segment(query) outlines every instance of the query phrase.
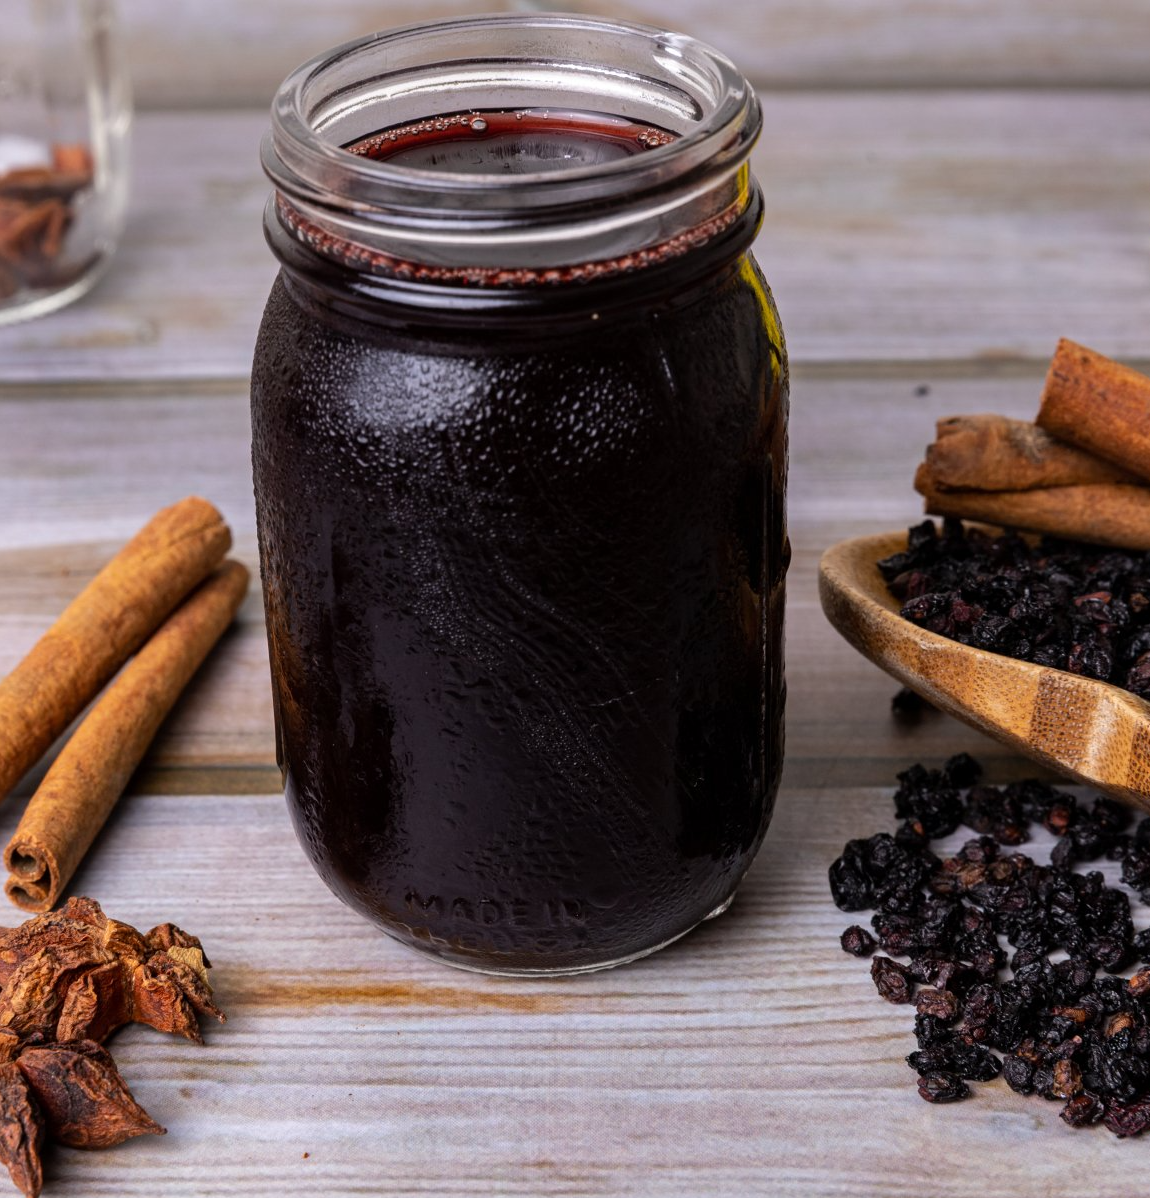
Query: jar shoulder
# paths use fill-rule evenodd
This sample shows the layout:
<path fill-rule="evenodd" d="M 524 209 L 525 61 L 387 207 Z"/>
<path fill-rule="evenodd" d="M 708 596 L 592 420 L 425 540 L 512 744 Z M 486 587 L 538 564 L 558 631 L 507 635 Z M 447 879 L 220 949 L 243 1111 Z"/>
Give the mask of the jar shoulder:
<path fill-rule="evenodd" d="M 615 293 L 601 306 L 591 303 L 574 311 L 558 303 L 553 310 L 533 308 L 517 313 L 495 303 L 489 310 L 474 309 L 466 320 L 456 319 L 447 300 L 442 310 L 429 312 L 389 311 L 387 301 L 348 306 L 280 271 L 265 306 L 255 354 L 257 371 L 294 361 L 314 369 L 331 366 L 333 354 L 373 360 L 440 357 L 519 360 L 591 354 L 602 361 L 609 356 L 622 363 L 648 352 L 673 353 L 677 346 L 697 350 L 717 337 L 733 353 L 750 349 L 771 359 L 776 371 L 785 364 L 785 341 L 769 284 L 749 252 L 703 282 L 684 287 L 644 288 L 640 279 L 622 303 Z"/>

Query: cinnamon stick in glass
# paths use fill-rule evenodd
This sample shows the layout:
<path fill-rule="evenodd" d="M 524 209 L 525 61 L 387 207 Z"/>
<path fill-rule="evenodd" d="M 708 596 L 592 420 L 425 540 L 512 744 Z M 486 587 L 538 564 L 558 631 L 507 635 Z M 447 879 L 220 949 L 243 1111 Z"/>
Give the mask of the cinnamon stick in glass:
<path fill-rule="evenodd" d="M 1144 479 L 1150 479 L 1150 377 L 1064 338 L 1059 343 L 1046 379 L 1037 424 L 1057 437 L 1128 469 Z"/>
<path fill-rule="evenodd" d="M 220 564 L 231 544 L 231 533 L 218 510 L 204 499 L 190 497 L 158 512 L 90 582 L 26 656 L 0 684 L 0 798 L 4 797 L 186 594 Z"/>
<path fill-rule="evenodd" d="M 102 826 L 167 714 L 210 650 L 233 619 L 248 588 L 249 572 L 238 562 L 228 561 L 184 602 L 154 634 L 93 707 L 61 751 L 29 803 L 3 857 L 10 876 L 4 888 L 10 899 L 25 910 L 41 912 L 52 908 Z"/>

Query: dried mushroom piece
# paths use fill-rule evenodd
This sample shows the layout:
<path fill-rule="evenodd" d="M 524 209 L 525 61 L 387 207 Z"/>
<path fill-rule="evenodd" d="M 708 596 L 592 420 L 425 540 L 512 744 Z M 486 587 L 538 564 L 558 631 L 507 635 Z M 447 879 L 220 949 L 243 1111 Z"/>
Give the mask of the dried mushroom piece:
<path fill-rule="evenodd" d="M 202 953 L 195 949 L 171 949 L 154 955 L 133 972 L 132 1002 L 135 1021 L 145 1023 L 164 1031 L 176 1032 L 197 1043 L 202 1043 L 197 1014 L 209 1015 L 224 1020 L 223 1014 L 214 1003 L 207 979 Z"/>
<path fill-rule="evenodd" d="M 207 978 L 208 964 L 198 939 L 169 923 L 142 934 L 129 925 L 108 918 L 94 900 L 74 897 L 60 910 L 30 919 L 16 929 L 0 930 L 0 1157 L 14 1183 L 29 1198 L 36 1198 L 42 1187 L 40 1150 L 46 1139 L 80 1149 L 108 1148 L 137 1136 L 166 1134 L 133 1097 L 108 1052 L 98 1043 L 128 1021 L 136 1021 L 201 1042 L 197 1019 L 199 1013 L 225 1019 L 214 1002 Z"/>
<path fill-rule="evenodd" d="M 135 1137 L 148 1134 L 163 1135 L 166 1130 L 152 1119 L 134 1099 L 108 1052 L 92 1040 L 80 1041 L 25 1048 L 16 1059 L 16 1064 L 40 1106 L 49 1132 L 54 1140 L 71 1147 L 89 1149 L 113 1147 Z"/>
<path fill-rule="evenodd" d="M 40 1034 L 49 1039 L 101 1041 L 126 1022 L 141 1022 L 202 1044 L 197 1017 L 205 1014 L 224 1022 L 225 1016 L 214 1003 L 206 972 L 208 965 L 197 938 L 168 923 L 143 934 L 129 925 L 108 918 L 94 900 L 74 897 L 60 910 L 30 919 L 19 927 L 0 934 L 0 1026 L 24 1036 Z"/>
<path fill-rule="evenodd" d="M 169 921 L 151 929 L 144 937 L 147 944 L 155 950 L 192 949 L 198 950 L 204 968 L 211 968 L 211 963 L 204 954 L 201 942 L 197 937 L 184 931 Z"/>
<path fill-rule="evenodd" d="M 122 967 L 117 960 L 85 970 L 69 985 L 56 1026 L 57 1034 L 63 1039 L 90 1039 L 101 1043 L 117 1028 L 130 1021 L 125 1012 L 123 998 Z"/>
<path fill-rule="evenodd" d="M 26 1080 L 15 1062 L 7 1061 L 0 1065 L 0 1156 L 15 1186 L 30 1198 L 36 1198 L 42 1188 L 42 1175 L 40 1152 L 44 1137 L 44 1126 L 39 1108 L 30 1094 Z"/>
<path fill-rule="evenodd" d="M 108 1052 L 91 1040 L 60 1044 L 44 1044 L 37 1036 L 29 1043 L 10 1031 L 0 1029 L 0 1156 L 14 1184 L 29 1198 L 36 1198 L 42 1187 L 41 1149 L 46 1138 L 75 1148 L 88 1149 L 112 1147 L 138 1135 L 166 1133 L 133 1098 Z"/>

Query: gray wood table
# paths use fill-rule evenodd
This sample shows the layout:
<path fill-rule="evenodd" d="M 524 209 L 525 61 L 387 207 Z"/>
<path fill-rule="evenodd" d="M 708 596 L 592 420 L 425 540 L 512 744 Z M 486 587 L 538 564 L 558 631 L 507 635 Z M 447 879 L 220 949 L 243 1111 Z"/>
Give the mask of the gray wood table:
<path fill-rule="evenodd" d="M 504 981 L 457 973 L 419 957 L 373 931 L 327 893 L 293 839 L 274 764 L 267 660 L 258 595 L 182 701 L 72 886 L 138 925 L 171 919 L 203 936 L 228 1020 L 199 1049 L 138 1027 L 118 1034 L 116 1055 L 137 1096 L 170 1133 L 97 1154 L 58 1149 L 47 1158 L 49 1195 L 606 1195 L 663 1196 L 1113 1195 L 1132 1192 L 1144 1171 L 1146 1145 L 1063 1127 L 1054 1104 L 1016 1098 L 1001 1082 L 978 1086 L 975 1100 L 944 1109 L 922 1103 L 902 1058 L 913 1048 L 909 1013 L 877 999 L 865 964 L 842 954 L 825 871 L 845 839 L 894 826 L 890 797 L 895 771 L 968 749 L 997 777 L 1020 777 L 1024 763 L 942 715 L 908 730 L 888 714 L 895 684 L 839 642 L 818 611 L 814 580 L 818 553 L 838 538 L 907 525 L 919 515 L 910 476 L 939 415 L 989 410 L 1032 416 L 1047 360 L 1060 334 L 1136 363 L 1150 358 L 1150 96 L 1143 92 L 766 92 L 767 131 L 756 155 L 769 213 L 756 252 L 774 286 L 794 358 L 791 523 L 795 552 L 788 617 L 788 760 L 769 840 L 729 913 L 658 956 L 613 972 L 555 983 Z M 255 565 L 245 388 L 255 330 L 275 267 L 259 232 L 266 187 L 256 165 L 263 111 L 147 113 L 138 121 L 132 219 L 111 274 L 87 300 L 49 319 L 0 331 L 0 671 L 10 668 L 105 558 L 157 508 L 189 492 L 211 497 L 232 522 L 240 556 Z M 12 831 L 36 773 L 0 809 L 0 839 Z"/>

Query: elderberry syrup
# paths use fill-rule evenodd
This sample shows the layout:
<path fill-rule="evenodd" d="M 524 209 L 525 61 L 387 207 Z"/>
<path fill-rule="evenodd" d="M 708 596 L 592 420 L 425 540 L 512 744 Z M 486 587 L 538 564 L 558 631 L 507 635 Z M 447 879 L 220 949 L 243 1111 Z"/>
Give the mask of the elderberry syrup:
<path fill-rule="evenodd" d="M 725 58 L 688 38 L 614 21 L 517 14 L 408 27 L 350 43 L 300 68 L 279 90 L 262 159 L 275 188 L 264 226 L 282 269 L 267 304 L 252 371 L 253 462 L 280 766 L 299 840 L 330 889 L 393 936 L 455 965 L 510 974 L 567 974 L 621 963 L 659 948 L 726 906 L 759 847 L 771 814 L 782 758 L 787 366 L 777 311 L 748 249 L 761 219 L 761 196 L 746 164 L 761 118 L 751 89 Z"/>

